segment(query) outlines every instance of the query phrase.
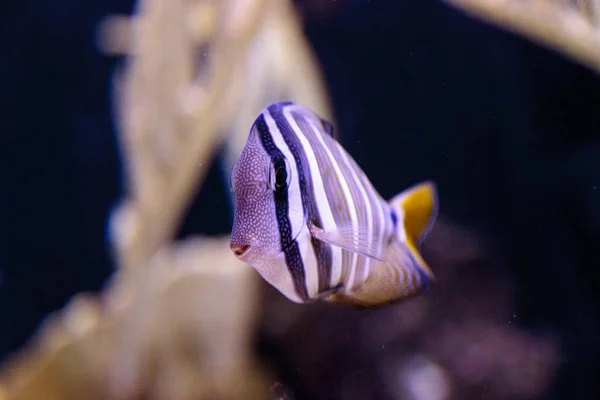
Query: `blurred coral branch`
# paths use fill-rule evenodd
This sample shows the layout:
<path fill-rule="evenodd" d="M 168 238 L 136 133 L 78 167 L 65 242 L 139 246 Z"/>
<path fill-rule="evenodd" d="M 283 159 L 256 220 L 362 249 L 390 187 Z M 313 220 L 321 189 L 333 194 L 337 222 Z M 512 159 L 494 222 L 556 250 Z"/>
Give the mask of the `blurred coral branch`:
<path fill-rule="evenodd" d="M 208 168 L 215 149 L 223 138 L 223 133 L 218 125 L 223 100 L 235 70 L 247 53 L 248 44 L 256 32 L 260 15 L 264 12 L 265 1 L 244 2 L 244 16 L 239 15 L 242 2 L 202 2 L 149 0 L 141 3 L 138 13 L 142 19 L 134 23 L 132 47 L 140 50 L 129 58 L 129 67 L 119 83 L 123 85 L 119 101 L 122 147 L 127 151 L 126 164 L 129 175 L 129 196 L 113 220 L 115 242 L 122 266 L 132 268 L 141 265 L 174 233 L 182 214 Z M 192 16 L 209 15 L 208 25 L 215 30 L 201 34 L 190 29 L 194 25 Z M 210 55 L 199 57 L 195 56 L 208 42 L 195 42 L 196 34 L 202 38 L 210 37 Z M 193 7 L 203 7 L 202 13 Z"/>
<path fill-rule="evenodd" d="M 514 32 L 543 45 L 551 48 L 591 68 L 600 73 L 600 1 L 596 0 L 443 0 L 469 14 Z"/>
<path fill-rule="evenodd" d="M 256 364 L 250 347 L 257 311 L 257 281 L 253 270 L 237 261 L 228 249 L 228 238 L 198 238 L 176 243 L 171 241 L 192 196 L 199 188 L 218 147 L 225 139 L 234 144 L 228 150 L 233 153 L 245 138 L 254 115 L 267 103 L 285 98 L 308 103 L 330 118 L 329 108 L 319 71 L 291 4 L 274 0 L 140 0 L 136 14 L 131 18 L 111 16 L 100 25 L 98 42 L 103 51 L 127 53 L 126 68 L 116 74 L 114 93 L 127 186 L 125 197 L 111 219 L 111 234 L 120 268 L 100 297 L 78 294 L 65 309 L 49 317 L 33 342 L 7 362 L 0 374 L 0 399 L 142 398 L 163 399 L 221 398 L 226 399 L 265 398 L 267 392 L 262 369 Z"/>

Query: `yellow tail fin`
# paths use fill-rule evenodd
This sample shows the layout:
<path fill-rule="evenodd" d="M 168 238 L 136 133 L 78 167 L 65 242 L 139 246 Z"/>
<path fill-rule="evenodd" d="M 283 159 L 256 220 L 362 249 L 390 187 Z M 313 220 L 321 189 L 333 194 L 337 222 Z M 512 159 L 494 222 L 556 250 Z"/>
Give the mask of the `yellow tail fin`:
<path fill-rule="evenodd" d="M 425 181 L 409 188 L 398 194 L 391 199 L 389 203 L 392 208 L 396 213 L 398 220 L 399 238 L 403 238 L 415 258 L 426 274 L 433 278 L 433 273 L 420 254 L 418 246 L 427 235 L 434 224 L 438 211 L 438 201 L 437 188 L 434 182 L 430 181 Z"/>

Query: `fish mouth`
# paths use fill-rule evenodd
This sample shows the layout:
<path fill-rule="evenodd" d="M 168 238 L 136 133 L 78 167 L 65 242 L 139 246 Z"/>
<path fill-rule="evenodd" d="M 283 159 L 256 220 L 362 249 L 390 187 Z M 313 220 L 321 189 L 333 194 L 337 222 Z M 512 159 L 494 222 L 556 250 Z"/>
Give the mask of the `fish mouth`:
<path fill-rule="evenodd" d="M 250 249 L 250 245 L 242 245 L 238 246 L 230 246 L 235 256 L 239 258 L 244 256 L 248 251 Z"/>

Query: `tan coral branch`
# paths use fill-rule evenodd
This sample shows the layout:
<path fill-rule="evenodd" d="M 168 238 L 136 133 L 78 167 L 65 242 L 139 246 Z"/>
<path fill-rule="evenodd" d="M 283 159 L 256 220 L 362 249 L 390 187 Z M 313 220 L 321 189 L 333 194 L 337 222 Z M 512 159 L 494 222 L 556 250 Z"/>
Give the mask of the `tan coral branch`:
<path fill-rule="evenodd" d="M 442 0 L 452 5 L 475 17 L 495 24 L 503 28 L 521 35 L 533 41 L 553 49 L 591 68 L 600 73 L 600 31 L 599 27 L 600 15 L 599 1 L 588 2 L 586 7 L 577 7 L 564 4 L 564 2 L 548 1 L 494 0 Z"/>
<path fill-rule="evenodd" d="M 246 135 L 253 112 L 235 113 L 230 110 L 257 110 L 283 93 L 292 93 L 292 98 L 329 110 L 316 65 L 301 34 L 291 3 L 269 0 L 140 0 L 135 16 L 128 23 L 122 18 L 110 18 L 100 29 L 99 45 L 112 52 L 127 51 L 126 68 L 117 74 L 114 94 L 128 189 L 125 198 L 113 216 L 111 232 L 120 268 L 100 296 L 76 295 L 70 304 L 47 320 L 34 341 L 5 364 L 0 373 L 0 400 L 32 399 L 103 398 L 127 399 L 142 396 L 180 400 L 195 398 L 265 398 L 264 374 L 254 363 L 249 346 L 257 304 L 255 272 L 232 257 L 227 238 L 212 239 L 204 238 L 172 243 L 172 235 L 194 191 L 200 186 L 216 146 L 227 136 L 234 139 Z M 285 41 L 290 52 L 301 49 L 291 60 L 297 64 L 291 69 L 287 55 L 279 50 Z M 278 79 L 248 66 L 265 65 L 278 72 Z M 208 45 L 208 56 L 198 59 L 198 50 Z M 315 89 L 305 93 L 296 89 L 300 84 Z M 246 94 L 251 82 L 261 88 Z M 260 52 L 261 44 L 272 51 Z"/>

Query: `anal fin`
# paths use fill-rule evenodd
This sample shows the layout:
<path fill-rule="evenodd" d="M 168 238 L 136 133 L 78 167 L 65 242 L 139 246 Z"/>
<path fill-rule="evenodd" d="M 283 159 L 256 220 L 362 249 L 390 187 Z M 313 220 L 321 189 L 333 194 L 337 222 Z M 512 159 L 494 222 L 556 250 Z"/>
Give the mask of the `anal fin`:
<path fill-rule="evenodd" d="M 411 249 L 397 242 L 392 242 L 387 261 L 376 264 L 367 280 L 356 290 L 349 292 L 341 292 L 334 295 L 330 300 L 355 306 L 364 307 L 376 307 L 406 299 L 424 291 L 434 277 L 428 267 L 424 268 L 421 264 L 422 257 L 415 257 Z"/>

